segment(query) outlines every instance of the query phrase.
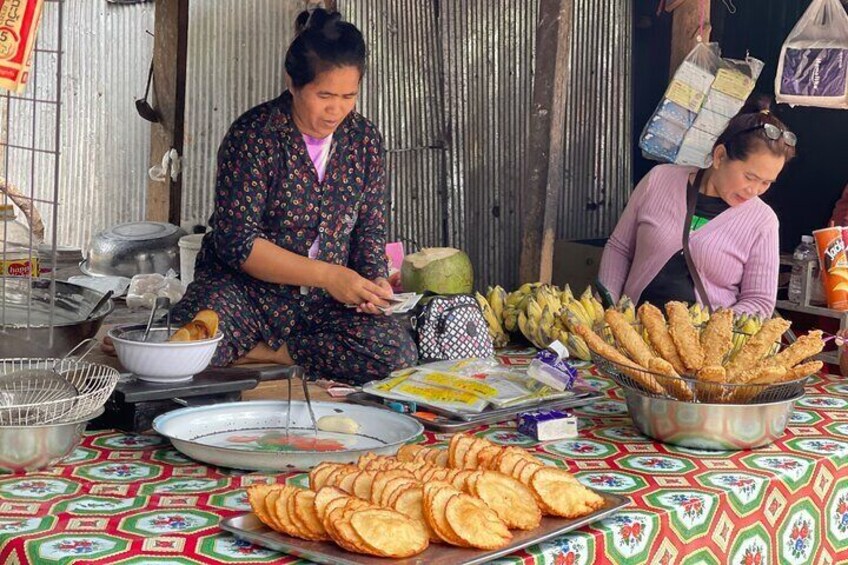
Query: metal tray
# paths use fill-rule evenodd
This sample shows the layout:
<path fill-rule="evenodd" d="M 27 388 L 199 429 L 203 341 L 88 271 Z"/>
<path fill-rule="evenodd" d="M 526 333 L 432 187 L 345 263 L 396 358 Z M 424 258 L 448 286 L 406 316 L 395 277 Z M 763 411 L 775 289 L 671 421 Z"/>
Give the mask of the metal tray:
<path fill-rule="evenodd" d="M 590 403 L 604 396 L 599 392 L 584 392 L 568 398 L 562 398 L 533 404 L 486 410 L 478 414 L 470 414 L 458 417 L 446 412 L 434 410 L 428 407 L 427 410 L 437 415 L 434 420 L 410 414 L 408 415 L 429 429 L 442 432 L 458 432 L 468 430 L 478 426 L 498 423 L 516 417 L 519 413 L 528 411 L 576 408 Z M 390 410 L 386 405 L 382 404 L 382 398 L 363 392 L 358 392 L 347 395 L 346 401 L 356 404 Z"/>
<path fill-rule="evenodd" d="M 492 552 L 432 543 L 427 550 L 414 557 L 401 560 L 393 560 L 350 553 L 330 542 L 312 542 L 289 537 L 269 529 L 252 513 L 237 516 L 223 520 L 219 525 L 222 529 L 252 543 L 317 563 L 331 565 L 384 565 L 388 562 L 410 565 L 472 565 L 484 563 L 569 532 L 610 516 L 629 504 L 629 498 L 600 492 L 606 503 L 603 509 L 576 520 L 544 517 L 539 527 L 531 531 L 513 531 L 513 541 L 506 547 Z"/>
<path fill-rule="evenodd" d="M 420 423 L 404 415 L 374 408 L 336 402 L 312 402 L 316 419 L 326 415 L 348 416 L 358 422 L 361 428 L 357 435 L 323 432 L 313 435 L 306 403 L 302 401 L 291 401 L 291 433 L 304 447 L 295 449 L 284 433 L 286 423 L 287 401 L 242 401 L 178 409 L 159 416 L 153 421 L 153 430 L 170 439 L 175 448 L 192 459 L 219 466 L 248 470 L 283 472 L 296 470 L 307 471 L 321 462 L 353 463 L 364 453 L 371 452 L 382 455 L 394 455 L 403 444 L 418 437 L 424 431 Z"/>

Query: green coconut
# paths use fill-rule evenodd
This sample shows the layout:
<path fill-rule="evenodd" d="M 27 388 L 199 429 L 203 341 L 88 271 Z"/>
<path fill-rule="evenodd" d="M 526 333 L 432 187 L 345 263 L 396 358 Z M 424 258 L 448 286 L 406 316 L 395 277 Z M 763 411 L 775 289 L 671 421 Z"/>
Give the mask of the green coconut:
<path fill-rule="evenodd" d="M 473 289 L 473 268 L 469 257 L 462 251 L 452 248 L 425 248 L 418 252 L 406 256 L 403 261 L 401 271 L 401 280 L 404 291 L 420 293 L 428 291 L 438 294 L 449 294 L 470 293 Z"/>

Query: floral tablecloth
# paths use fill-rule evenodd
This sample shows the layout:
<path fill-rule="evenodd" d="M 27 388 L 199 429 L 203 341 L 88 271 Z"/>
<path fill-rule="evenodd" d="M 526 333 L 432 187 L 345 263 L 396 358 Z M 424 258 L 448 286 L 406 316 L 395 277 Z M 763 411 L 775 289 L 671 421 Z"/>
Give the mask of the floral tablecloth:
<path fill-rule="evenodd" d="M 660 445 L 639 435 L 632 427 L 619 389 L 601 377 L 588 377 L 606 391 L 606 398 L 580 410 L 580 439 L 538 445 L 516 432 L 512 423 L 478 429 L 477 434 L 500 444 L 520 445 L 532 449 L 549 463 L 568 466 L 584 483 L 594 488 L 632 497 L 632 505 L 608 519 L 570 535 L 533 547 L 501 562 L 572 564 L 593 563 L 732 564 L 848 563 L 848 385 L 826 375 L 813 384 L 798 405 L 786 437 L 768 448 L 745 452 L 705 452 Z M 234 473 L 189 461 L 156 435 L 131 435 L 110 431 L 87 434 L 83 443 L 64 464 L 46 472 L 0 477 L 0 563 L 66 564 L 75 563 L 178 565 L 200 563 L 292 563 L 296 560 L 238 540 L 218 529 L 219 520 L 248 510 L 243 487 L 258 481 L 276 480 L 305 485 L 305 475 L 273 476 Z M 444 443 L 449 436 L 427 433 L 425 443 Z"/>

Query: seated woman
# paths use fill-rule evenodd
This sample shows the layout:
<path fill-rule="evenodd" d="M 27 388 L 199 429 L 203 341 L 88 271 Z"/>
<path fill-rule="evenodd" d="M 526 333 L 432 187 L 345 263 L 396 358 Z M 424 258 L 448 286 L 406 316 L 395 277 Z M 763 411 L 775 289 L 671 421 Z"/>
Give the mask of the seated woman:
<path fill-rule="evenodd" d="M 248 111 L 233 123 L 219 148 L 215 208 L 197 260 L 194 281 L 171 315 L 177 323 L 185 323 L 201 308 L 217 311 L 224 336 L 212 361 L 216 367 L 255 361 L 303 365 L 309 376 L 361 383 L 387 376 L 390 371 L 417 363 L 417 352 L 410 335 L 394 320 L 379 310 L 393 294 L 387 278 L 384 150 L 382 137 L 374 125 L 354 110 L 365 65 L 366 48 L 360 31 L 337 14 L 318 9 L 299 14 L 298 33 L 284 58 L 289 88 L 280 96 Z"/>
<path fill-rule="evenodd" d="M 713 149 L 711 166 L 705 169 L 665 164 L 654 167 L 637 186 L 605 248 L 598 278 L 616 301 L 623 294 L 640 303 L 648 301 L 658 306 L 673 300 L 731 308 L 737 311 L 771 316 L 775 305 L 779 266 L 779 222 L 773 210 L 759 198 L 767 191 L 795 152 L 796 136 L 767 109 L 769 104 L 759 101 L 742 109 L 718 138 Z M 697 194 L 691 221 L 687 227 L 692 261 L 703 284 L 705 296 L 698 294 L 683 251 L 683 232 L 688 210 L 687 195 L 689 185 Z"/>

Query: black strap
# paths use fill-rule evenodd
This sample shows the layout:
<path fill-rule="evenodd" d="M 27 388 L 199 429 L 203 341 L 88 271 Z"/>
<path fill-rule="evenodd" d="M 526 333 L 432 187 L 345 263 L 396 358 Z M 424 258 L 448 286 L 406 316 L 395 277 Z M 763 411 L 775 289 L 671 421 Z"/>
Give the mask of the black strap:
<path fill-rule="evenodd" d="M 691 277 L 694 283 L 696 292 L 700 299 L 702 304 L 712 311 L 711 304 L 701 279 L 690 252 L 689 241 L 692 220 L 696 206 L 699 190 L 703 176 L 704 170 L 700 169 L 695 177 L 694 182 L 689 182 L 687 188 L 687 210 L 683 230 L 682 244 L 684 257 Z"/>

